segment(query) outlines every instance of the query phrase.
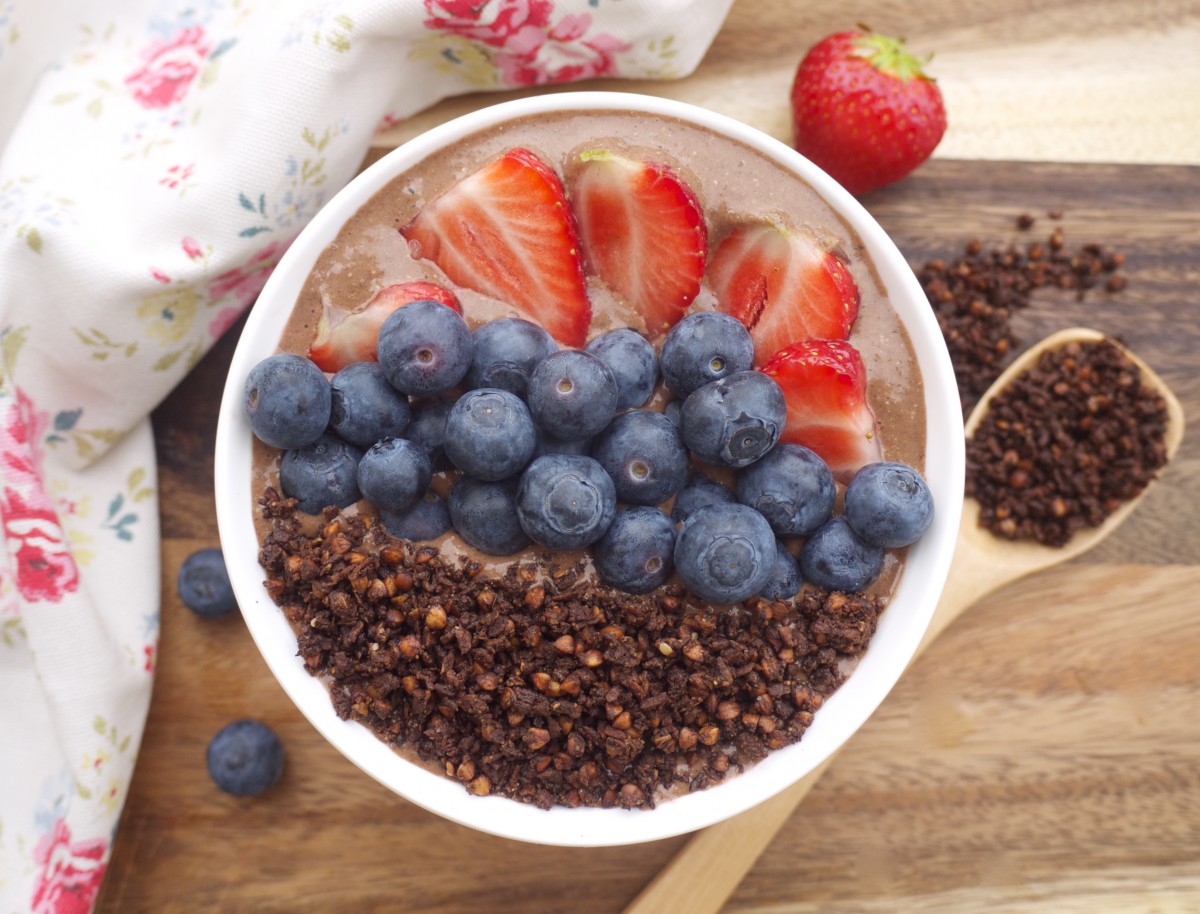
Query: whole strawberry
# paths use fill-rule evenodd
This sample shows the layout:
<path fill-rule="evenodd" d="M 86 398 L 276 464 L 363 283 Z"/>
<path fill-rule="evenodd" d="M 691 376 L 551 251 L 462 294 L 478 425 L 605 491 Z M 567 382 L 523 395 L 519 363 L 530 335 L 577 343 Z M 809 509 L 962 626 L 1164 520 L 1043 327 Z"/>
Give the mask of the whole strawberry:
<path fill-rule="evenodd" d="M 929 157 L 945 132 L 946 118 L 941 93 L 935 82 L 924 74 L 919 60 L 906 50 L 901 40 L 869 32 L 850 31 L 830 35 L 813 46 L 798 66 L 791 93 L 795 130 L 795 148 L 842 184 L 851 194 L 860 195 L 905 177 Z"/>

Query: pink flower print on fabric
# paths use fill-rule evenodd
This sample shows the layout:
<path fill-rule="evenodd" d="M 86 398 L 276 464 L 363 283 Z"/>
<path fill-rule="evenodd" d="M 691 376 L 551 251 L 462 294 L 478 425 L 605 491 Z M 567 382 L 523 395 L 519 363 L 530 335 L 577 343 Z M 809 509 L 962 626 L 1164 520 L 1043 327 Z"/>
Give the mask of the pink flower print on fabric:
<path fill-rule="evenodd" d="M 447 32 L 494 48 L 493 61 L 503 82 L 516 86 L 531 86 L 618 75 L 616 55 L 631 48 L 629 44 L 607 33 L 587 34 L 592 24 L 591 15 L 584 13 L 565 15 L 552 25 L 553 3 L 549 0 L 495 0 L 491 3 L 480 3 L 475 0 L 425 0 L 427 13 L 426 28 Z"/>
<path fill-rule="evenodd" d="M 510 85 L 525 86 L 541 85 L 617 75 L 616 54 L 629 49 L 629 45 L 610 35 L 598 34 L 587 40 L 575 43 L 560 42 L 548 43 L 539 47 L 533 55 L 523 55 L 504 52 L 497 54 L 495 60 L 502 79 Z"/>
<path fill-rule="evenodd" d="M 235 307 L 221 309 L 213 318 L 208 325 L 208 332 L 214 340 L 218 339 L 235 324 L 243 311 Z"/>
<path fill-rule="evenodd" d="M 176 163 L 167 168 L 165 174 L 159 181 L 159 185 L 173 190 L 182 188 L 184 190 L 188 189 L 195 169 L 195 163 L 182 164 Z"/>
<path fill-rule="evenodd" d="M 191 259 L 195 260 L 203 257 L 203 251 L 199 243 L 194 239 L 190 237 L 184 237 L 181 241 L 181 247 L 185 254 Z"/>
<path fill-rule="evenodd" d="M 553 8 L 553 0 L 492 0 L 482 3 L 477 0 L 425 0 L 426 11 L 432 18 L 424 23 L 428 28 L 442 30 L 496 47 L 509 47 L 515 50 L 528 50 L 539 44 L 539 36 L 545 36 Z M 485 18 L 485 14 L 493 14 L 491 18 Z"/>
<path fill-rule="evenodd" d="M 29 602 L 59 602 L 64 594 L 76 591 L 79 581 L 78 570 L 67 544 L 55 511 L 44 489 L 40 473 L 40 459 L 35 446 L 40 429 L 45 427 L 45 416 L 38 417 L 31 401 L 18 389 L 16 402 L 9 403 L 0 421 L 0 463 L 4 487 L 0 491 L 0 518 L 18 592 Z"/>
<path fill-rule="evenodd" d="M 134 100 L 146 109 L 164 109 L 183 99 L 198 73 L 210 50 L 201 27 L 192 26 L 179 31 L 170 41 L 154 41 L 141 51 L 143 65 L 128 75 L 124 82 L 132 92 Z"/>
<path fill-rule="evenodd" d="M 32 914 L 89 914 L 100 888 L 106 867 L 107 840 L 101 837 L 72 841 L 71 831 L 63 819 L 55 821 L 51 833 L 43 836 L 34 851 L 34 861 L 41 869 L 36 878 L 31 904 Z"/>
<path fill-rule="evenodd" d="M 278 261 L 290 243 L 290 238 L 285 241 L 274 241 L 253 255 L 245 265 L 234 268 L 214 278 L 209 287 L 210 299 L 215 302 L 231 296 L 238 311 L 243 310 L 253 303 L 262 289 Z"/>

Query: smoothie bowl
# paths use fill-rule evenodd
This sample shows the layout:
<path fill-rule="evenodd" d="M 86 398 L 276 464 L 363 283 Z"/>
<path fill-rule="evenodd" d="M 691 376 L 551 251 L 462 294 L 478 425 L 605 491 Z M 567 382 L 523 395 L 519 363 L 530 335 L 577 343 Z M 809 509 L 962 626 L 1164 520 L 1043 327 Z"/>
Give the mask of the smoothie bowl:
<path fill-rule="evenodd" d="M 216 460 L 217 513 L 224 554 L 244 618 L 271 671 L 314 727 L 353 763 L 403 797 L 461 824 L 520 841 L 585 846 L 636 843 L 693 831 L 753 807 L 809 773 L 853 735 L 893 687 L 924 635 L 948 574 L 962 506 L 964 440 L 955 382 L 939 328 L 906 261 L 869 214 L 831 179 L 788 147 L 732 119 L 662 98 L 588 91 L 504 102 L 417 136 L 364 171 L 323 209 L 282 258 L 245 324 L 221 404 Z"/>

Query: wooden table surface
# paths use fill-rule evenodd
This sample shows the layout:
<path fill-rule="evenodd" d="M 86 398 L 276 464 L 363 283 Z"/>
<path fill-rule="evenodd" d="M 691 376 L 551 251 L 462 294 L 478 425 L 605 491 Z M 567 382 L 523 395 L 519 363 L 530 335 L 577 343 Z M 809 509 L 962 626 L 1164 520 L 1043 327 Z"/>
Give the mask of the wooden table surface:
<path fill-rule="evenodd" d="M 1119 294 L 1040 294 L 1017 326 L 1028 343 L 1055 328 L 1082 323 L 1119 335 L 1174 387 L 1192 427 L 1178 458 L 1127 526 L 1082 560 L 1012 585 L 975 606 L 919 659 L 798 810 L 726 906 L 727 912 L 1089 912 L 1200 911 L 1200 332 L 1200 7 L 1171 1 L 1148 7 L 1133 0 L 1011 2 L 1000 12 L 981 2 L 880 3 L 845 14 L 836 2 L 739 1 L 699 72 L 681 82 L 624 86 L 707 104 L 786 137 L 786 86 L 798 55 L 813 39 L 867 16 L 878 30 L 904 33 L 918 50 L 939 50 L 934 65 L 950 104 L 950 131 L 937 156 L 912 177 L 863 200 L 915 266 L 934 256 L 955 256 L 969 236 L 1000 245 L 1015 239 L 1014 217 L 1062 209 L 1068 245 L 1094 240 L 1125 253 L 1129 287 Z M 523 844 L 472 832 L 397 798 L 341 758 L 301 717 L 269 674 L 239 617 L 202 621 L 181 607 L 173 584 L 179 565 L 194 549 L 217 544 L 212 483 L 212 450 L 218 398 L 236 339 L 236 327 L 154 414 L 161 488 L 163 612 L 158 674 L 145 738 L 97 911 L 130 912 L 619 912 L 687 840 L 685 836 L 628 848 L 564 849 Z M 282 783 L 261 798 L 239 800 L 218 792 L 204 770 L 204 747 L 220 725 L 251 714 L 276 727 L 289 757 Z M 389 143 L 494 97 L 446 102 L 386 136 Z M 1113 123 L 1130 128 L 1127 142 L 1110 132 Z"/>

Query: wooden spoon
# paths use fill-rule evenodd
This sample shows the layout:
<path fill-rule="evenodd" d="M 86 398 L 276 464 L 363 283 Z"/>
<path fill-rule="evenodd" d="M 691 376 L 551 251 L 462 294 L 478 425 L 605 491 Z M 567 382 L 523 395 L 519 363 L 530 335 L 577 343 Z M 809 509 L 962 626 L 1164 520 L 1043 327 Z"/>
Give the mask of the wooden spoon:
<path fill-rule="evenodd" d="M 697 832 L 625 910 L 623 914 L 659 914 L 666 911 L 686 911 L 690 914 L 717 914 L 791 814 L 831 763 L 831 757 L 794 785 L 751 810 Z M 948 579 L 926 635 L 917 650 L 918 655 L 956 618 L 982 597 L 1018 579 L 1082 555 L 1110 534 L 1134 511 L 1148 489 L 1109 516 L 1099 527 L 1079 530 L 1064 547 L 1048 547 L 1029 541 L 1005 541 L 978 526 L 979 504 L 973 499 L 966 499 L 957 545 Z M 1105 340 L 1105 334 L 1087 328 L 1073 328 L 1054 333 L 1019 356 L 993 384 L 972 411 L 964 429 L 968 437 L 973 435 L 994 396 L 1044 352 L 1072 342 Z M 1140 368 L 1143 380 L 1158 391 L 1166 403 L 1168 418 L 1165 443 L 1169 462 L 1177 453 L 1185 427 L 1181 404 L 1162 380 L 1139 358 L 1121 346 L 1122 350 Z"/>

